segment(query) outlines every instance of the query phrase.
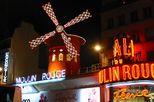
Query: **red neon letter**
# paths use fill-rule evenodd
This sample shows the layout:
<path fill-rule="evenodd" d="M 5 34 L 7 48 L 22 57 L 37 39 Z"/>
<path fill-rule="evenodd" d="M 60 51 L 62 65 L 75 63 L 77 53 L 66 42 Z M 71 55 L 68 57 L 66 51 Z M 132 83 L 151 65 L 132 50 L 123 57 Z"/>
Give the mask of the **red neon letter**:
<path fill-rule="evenodd" d="M 127 45 L 126 38 L 123 38 L 123 55 L 127 55 Z"/>
<path fill-rule="evenodd" d="M 113 76 L 113 81 L 120 81 L 120 75 L 119 70 L 119 66 L 115 67 L 112 68 Z"/>
<path fill-rule="evenodd" d="M 112 68 L 109 68 L 109 81 L 112 82 Z"/>
<path fill-rule="evenodd" d="M 121 45 L 120 47 L 119 42 L 117 38 L 114 42 L 114 52 L 113 50 L 114 57 L 116 57 L 118 53 L 118 56 L 121 56 Z"/>
<path fill-rule="evenodd" d="M 148 78 L 150 75 L 150 70 L 149 63 L 143 64 L 142 62 L 141 67 L 141 73 L 143 78 Z"/>
<path fill-rule="evenodd" d="M 150 69 L 151 67 L 151 75 L 153 79 L 154 77 L 154 63 L 152 63 Z"/>
<path fill-rule="evenodd" d="M 104 77 L 103 75 L 104 79 L 104 83 L 108 83 L 109 82 L 109 78 L 107 81 L 107 72 L 106 74 L 107 69 L 105 69 L 103 70 L 104 74 L 103 72 Z"/>
<path fill-rule="evenodd" d="M 135 79 L 139 79 L 140 75 L 140 70 L 139 65 L 135 64 L 133 65 L 132 66 L 132 77 Z"/>
<path fill-rule="evenodd" d="M 128 77 L 128 79 L 133 79 L 131 78 L 130 68 L 129 65 L 124 65 L 122 66 L 122 71 L 123 71 L 123 80 L 127 80 L 127 77 Z M 126 77 L 126 76 L 128 76 Z"/>
<path fill-rule="evenodd" d="M 103 74 L 103 70 L 102 69 L 99 73 L 99 83 L 103 83 L 103 76 L 104 78 Z"/>

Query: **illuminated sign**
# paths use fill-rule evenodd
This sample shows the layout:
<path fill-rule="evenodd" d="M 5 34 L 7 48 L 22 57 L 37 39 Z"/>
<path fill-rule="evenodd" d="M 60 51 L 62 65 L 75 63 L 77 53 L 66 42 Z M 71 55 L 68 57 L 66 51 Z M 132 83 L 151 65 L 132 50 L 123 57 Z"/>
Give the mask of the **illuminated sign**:
<path fill-rule="evenodd" d="M 114 57 L 125 55 L 126 56 L 134 56 L 134 51 L 133 40 L 131 40 L 128 42 L 126 38 L 122 38 L 122 44 L 121 46 L 118 39 L 115 39 L 114 43 L 114 47 L 112 48 L 114 48 L 113 53 Z"/>
<path fill-rule="evenodd" d="M 3 82 L 5 82 L 6 84 L 7 80 L 7 76 L 9 64 L 9 52 L 5 52 L 5 56 L 4 69 L 3 78 Z"/>
<path fill-rule="evenodd" d="M 127 64 L 116 66 L 114 66 L 107 68 L 104 69 L 99 72 L 99 83 L 107 83 L 116 82 L 123 81 L 132 80 L 147 79 L 154 79 L 154 62 L 152 63 L 139 63 L 131 64 Z"/>
<path fill-rule="evenodd" d="M 42 83 L 47 80 L 49 83 L 49 79 L 51 82 L 52 80 L 57 81 L 55 80 L 59 81 L 58 80 L 66 77 L 65 73 L 66 75 L 65 69 L 61 70 L 58 70 L 53 72 L 43 73 L 42 72 L 42 77 L 40 78 L 38 78 L 36 74 L 34 75 L 30 75 L 26 77 L 20 77 L 16 78 L 16 82 L 17 84 L 32 83 L 37 84 L 37 82 L 40 83 Z"/>
<path fill-rule="evenodd" d="M 24 77 L 20 77 L 16 78 L 16 83 L 26 83 L 35 82 L 37 78 L 37 75 L 32 75 L 30 76 Z"/>
<path fill-rule="evenodd" d="M 64 78 L 65 76 L 65 70 L 58 70 L 54 72 L 42 73 L 42 80 L 47 80 L 59 78 Z"/>
<path fill-rule="evenodd" d="M 114 95 L 114 100 L 123 100 L 130 99 L 138 97 L 150 97 L 148 98 L 152 97 L 152 94 L 149 93 L 149 90 L 145 89 L 141 90 L 137 90 L 134 92 L 129 92 L 127 88 L 123 88 L 123 89 L 118 90 L 113 93 Z"/>
<path fill-rule="evenodd" d="M 123 63 L 123 59 L 127 59 L 133 57 L 134 57 L 134 49 L 133 40 L 129 38 L 127 34 L 125 37 L 120 38 L 116 38 L 114 41 L 113 51 L 114 61 L 113 59 L 115 65 L 116 64 L 122 64 Z"/>
<path fill-rule="evenodd" d="M 89 87 L 91 88 L 86 88 L 74 89 L 64 90 L 60 90 L 52 91 L 54 90 L 45 91 L 41 91 L 38 93 L 22 94 L 22 98 L 23 102 L 28 102 L 26 101 L 30 100 L 30 102 L 100 102 L 100 87 Z M 42 101 L 39 100 L 43 99 L 42 100 Z M 45 101 L 46 100 L 48 101 Z"/>

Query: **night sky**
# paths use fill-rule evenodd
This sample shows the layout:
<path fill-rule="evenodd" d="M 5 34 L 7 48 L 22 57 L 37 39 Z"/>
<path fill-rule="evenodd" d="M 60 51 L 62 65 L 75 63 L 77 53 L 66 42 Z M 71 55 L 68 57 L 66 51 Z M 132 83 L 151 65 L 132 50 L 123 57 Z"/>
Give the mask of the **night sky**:
<path fill-rule="evenodd" d="M 87 9 L 90 11 L 93 17 L 87 20 L 81 22 L 70 27 L 65 29 L 67 33 L 79 35 L 85 38 L 87 41 L 85 45 L 81 47 L 81 66 L 90 66 L 91 64 L 98 63 L 98 58 L 97 53 L 93 51 L 92 46 L 96 43 L 97 43 L 100 37 L 101 32 L 100 25 L 100 16 L 101 0 L 50 0 L 1 0 L 0 3 L 0 40 L 5 39 L 3 38 L 11 37 L 14 31 L 17 27 L 20 27 L 21 22 L 24 21 L 33 24 L 34 28 L 38 34 L 42 35 L 51 31 L 55 29 L 55 26 L 44 11 L 41 6 L 50 1 L 53 8 L 57 18 L 60 24 L 64 24 L 71 20 L 73 18 L 81 13 Z"/>

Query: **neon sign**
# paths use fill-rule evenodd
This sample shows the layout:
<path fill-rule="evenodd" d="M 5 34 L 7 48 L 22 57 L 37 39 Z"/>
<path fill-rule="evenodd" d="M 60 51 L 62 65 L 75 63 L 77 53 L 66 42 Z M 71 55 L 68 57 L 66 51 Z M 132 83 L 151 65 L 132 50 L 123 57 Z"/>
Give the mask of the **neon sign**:
<path fill-rule="evenodd" d="M 42 73 L 42 80 L 47 80 L 60 78 L 64 78 L 65 76 L 65 70 L 58 70 L 54 72 Z"/>
<path fill-rule="evenodd" d="M 133 57 L 134 57 L 134 49 L 133 40 L 126 36 L 126 37 L 121 38 L 117 38 L 114 40 L 113 53 L 114 58 L 113 62 L 114 60 L 114 64 L 122 64 L 123 63 L 123 59 L 127 59 Z"/>
<path fill-rule="evenodd" d="M 9 64 L 9 52 L 5 52 L 5 56 L 4 69 L 3 78 L 3 82 L 5 82 L 6 84 L 7 80 L 7 75 Z"/>
<path fill-rule="evenodd" d="M 130 99 L 138 97 L 152 97 L 152 94 L 149 93 L 149 90 L 145 89 L 138 91 L 140 90 L 136 90 L 136 91 L 132 93 L 127 91 L 129 90 L 126 88 L 125 88 L 123 89 L 118 90 L 113 93 L 114 95 L 114 100 L 123 100 Z"/>
<path fill-rule="evenodd" d="M 20 77 L 16 78 L 16 83 L 26 83 L 35 82 L 37 78 L 37 75 L 31 75 L 30 77 L 30 75 L 26 77 Z"/>
<path fill-rule="evenodd" d="M 39 79 L 35 73 L 35 75 L 31 75 L 24 77 L 20 77 L 16 78 L 16 83 L 18 84 L 31 83 L 38 84 L 35 82 L 44 83 L 39 81 L 41 80 L 42 81 L 50 81 L 48 80 L 52 81 L 52 80 L 56 81 L 56 78 L 58 80 L 62 78 L 65 78 L 66 77 L 65 73 L 66 75 L 65 69 L 61 70 L 58 70 L 53 72 L 43 73 L 42 72 L 42 77 L 40 78 Z"/>
<path fill-rule="evenodd" d="M 99 83 L 109 83 L 114 82 L 125 81 L 132 80 L 147 79 L 154 79 L 154 62 L 152 63 L 143 63 L 127 64 L 116 66 L 111 67 L 107 68 L 104 69 L 99 72 Z"/>

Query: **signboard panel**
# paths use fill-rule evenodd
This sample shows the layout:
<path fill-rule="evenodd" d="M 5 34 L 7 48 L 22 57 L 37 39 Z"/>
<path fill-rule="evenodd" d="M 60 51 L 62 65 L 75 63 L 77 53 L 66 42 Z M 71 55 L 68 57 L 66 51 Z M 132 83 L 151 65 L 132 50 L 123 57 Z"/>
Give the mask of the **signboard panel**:
<path fill-rule="evenodd" d="M 42 100 L 41 102 L 100 102 L 100 88 L 98 87 L 91 87 L 93 88 L 88 88 L 76 89 L 68 90 L 52 91 L 44 92 L 29 94 L 23 94 L 22 100 L 24 101 L 22 102 L 39 102 L 41 100 Z"/>
<path fill-rule="evenodd" d="M 103 84 L 104 83 L 120 82 L 122 81 L 139 80 L 143 79 L 145 80 L 150 79 L 154 79 L 154 62 L 147 62 L 145 63 L 138 63 L 130 64 L 126 64 L 115 66 L 108 67 L 104 69 L 99 72 L 99 83 Z"/>

